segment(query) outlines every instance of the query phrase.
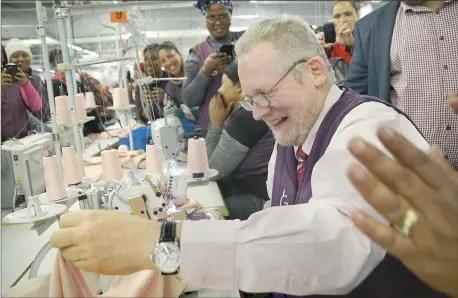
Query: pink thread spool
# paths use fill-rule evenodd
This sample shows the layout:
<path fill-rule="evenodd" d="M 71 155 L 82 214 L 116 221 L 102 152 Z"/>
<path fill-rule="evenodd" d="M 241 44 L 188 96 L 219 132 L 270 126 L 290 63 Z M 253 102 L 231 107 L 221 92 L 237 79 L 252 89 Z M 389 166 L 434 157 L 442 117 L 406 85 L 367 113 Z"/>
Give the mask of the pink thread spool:
<path fill-rule="evenodd" d="M 75 150 L 73 146 L 62 147 L 63 170 L 65 182 L 68 186 L 78 184 L 82 182 L 82 175 L 79 169 Z"/>
<path fill-rule="evenodd" d="M 56 98 L 55 96 L 56 114 L 56 121 L 58 125 L 65 125 L 70 123 L 71 121 L 68 100 L 67 96 L 57 96 Z"/>
<path fill-rule="evenodd" d="M 60 170 L 58 162 L 56 155 L 51 155 L 53 156 L 43 157 L 44 174 L 46 190 L 48 201 L 54 201 L 63 199 L 67 197 L 67 193 L 62 173 Z"/>
<path fill-rule="evenodd" d="M 113 93 L 113 108 L 120 109 L 126 108 L 129 104 L 129 99 L 128 95 L 127 90 L 126 88 L 114 88 Z"/>
<path fill-rule="evenodd" d="M 159 150 L 156 145 L 152 144 L 146 146 L 146 162 L 147 160 L 146 170 L 148 174 L 158 174 L 162 175 L 163 173 L 162 160 Z"/>
<path fill-rule="evenodd" d="M 188 140 L 188 151 L 187 172 L 192 175 L 193 178 L 203 178 L 209 170 L 208 159 L 205 142 L 204 138 L 193 137 L 195 138 Z"/>
<path fill-rule="evenodd" d="M 85 108 L 92 108 L 96 107 L 95 97 L 93 92 L 86 92 L 85 95 Z"/>
<path fill-rule="evenodd" d="M 85 97 L 83 93 L 77 93 L 79 94 L 75 94 L 75 101 L 77 116 L 78 121 L 84 120 L 87 117 L 85 109 L 85 101 L 86 101 Z"/>
<path fill-rule="evenodd" d="M 110 149 L 112 150 L 106 150 L 102 151 L 101 155 L 102 159 L 102 177 L 103 177 L 105 181 L 112 180 L 121 180 L 123 175 L 121 166 L 118 154 L 118 150 L 114 149 Z"/>

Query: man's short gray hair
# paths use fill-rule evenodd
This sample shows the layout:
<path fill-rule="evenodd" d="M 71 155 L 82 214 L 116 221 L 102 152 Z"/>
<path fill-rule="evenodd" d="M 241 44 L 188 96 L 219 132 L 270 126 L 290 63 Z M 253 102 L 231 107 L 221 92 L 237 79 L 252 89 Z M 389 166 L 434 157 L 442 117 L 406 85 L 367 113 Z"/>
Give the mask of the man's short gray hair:
<path fill-rule="evenodd" d="M 331 72 L 331 76 L 334 77 L 326 54 L 315 34 L 308 23 L 299 17 L 284 14 L 275 17 L 266 19 L 259 22 L 248 29 L 238 40 L 235 45 L 236 56 L 240 57 L 247 53 L 252 47 L 260 42 L 268 41 L 272 42 L 274 47 L 278 50 L 279 57 L 284 65 L 285 71 L 300 59 L 308 59 L 315 56 L 321 57 L 325 62 Z"/>

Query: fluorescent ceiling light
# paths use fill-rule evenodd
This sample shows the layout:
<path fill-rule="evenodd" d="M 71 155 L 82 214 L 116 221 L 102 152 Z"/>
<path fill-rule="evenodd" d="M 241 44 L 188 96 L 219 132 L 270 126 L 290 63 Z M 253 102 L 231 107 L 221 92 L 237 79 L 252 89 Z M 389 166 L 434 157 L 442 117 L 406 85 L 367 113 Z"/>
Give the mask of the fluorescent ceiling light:
<path fill-rule="evenodd" d="M 30 45 L 40 45 L 41 43 L 41 39 L 25 39 L 23 40 L 22 40 L 25 44 Z M 49 44 L 57 44 L 60 43 L 56 40 L 52 38 L 48 37 L 46 37 L 46 43 Z"/>
<path fill-rule="evenodd" d="M 236 15 L 231 17 L 233 19 L 255 19 L 259 18 L 259 15 Z"/>
<path fill-rule="evenodd" d="M 209 35 L 208 30 L 206 29 L 191 29 L 187 30 L 174 30 L 152 31 L 142 31 L 143 35 L 144 33 L 147 38 L 172 38 L 195 37 L 204 37 Z M 232 32 L 233 31 L 244 31 L 248 29 L 248 27 L 231 27 Z"/>

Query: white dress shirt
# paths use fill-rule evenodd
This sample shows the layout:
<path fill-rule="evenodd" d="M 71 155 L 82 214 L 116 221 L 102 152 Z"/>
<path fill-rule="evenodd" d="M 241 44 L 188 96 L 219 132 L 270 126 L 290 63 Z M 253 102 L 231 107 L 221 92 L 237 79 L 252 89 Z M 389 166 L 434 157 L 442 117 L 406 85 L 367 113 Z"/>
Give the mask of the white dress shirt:
<path fill-rule="evenodd" d="M 247 221 L 187 221 L 183 223 L 181 238 L 181 274 L 185 283 L 196 287 L 220 289 L 238 289 L 248 292 L 276 292 L 294 295 L 304 295 L 319 294 L 342 295 L 351 291 L 366 278 L 384 257 L 386 252 L 360 232 L 345 214 L 357 209 L 365 211 L 386 223 L 384 219 L 363 199 L 347 178 L 347 170 L 350 164 L 356 160 L 347 149 L 348 142 L 352 136 L 360 136 L 386 152 L 376 136 L 376 129 L 381 126 L 388 126 L 398 131 L 423 150 L 428 150 L 429 146 L 409 120 L 384 104 L 372 102 L 362 104 L 355 108 L 343 119 L 324 154 L 314 167 L 311 179 L 313 193 L 309 203 L 298 205 L 271 207 L 251 215 Z M 343 91 L 333 85 L 329 92 L 322 111 L 302 147 L 305 153 L 309 154 L 319 127 L 330 108 L 340 97 Z M 267 187 L 271 197 L 276 158 L 274 149 L 269 166 Z"/>

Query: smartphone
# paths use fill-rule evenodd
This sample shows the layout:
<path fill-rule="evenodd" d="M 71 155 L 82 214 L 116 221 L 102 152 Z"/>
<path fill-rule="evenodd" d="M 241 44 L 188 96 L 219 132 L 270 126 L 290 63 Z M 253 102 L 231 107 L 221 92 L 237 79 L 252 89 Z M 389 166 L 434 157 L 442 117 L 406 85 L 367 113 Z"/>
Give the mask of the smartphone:
<path fill-rule="evenodd" d="M 234 45 L 232 44 L 225 44 L 221 45 L 218 51 L 220 53 L 224 53 L 233 57 Z"/>
<path fill-rule="evenodd" d="M 17 83 L 16 77 L 18 72 L 18 68 L 19 66 L 13 63 L 7 63 L 5 67 L 5 71 L 10 75 L 11 75 L 13 83 Z"/>
<path fill-rule="evenodd" d="M 335 25 L 331 22 L 329 22 L 323 25 L 324 38 L 325 42 L 326 43 L 335 43 L 336 41 L 336 36 Z"/>

